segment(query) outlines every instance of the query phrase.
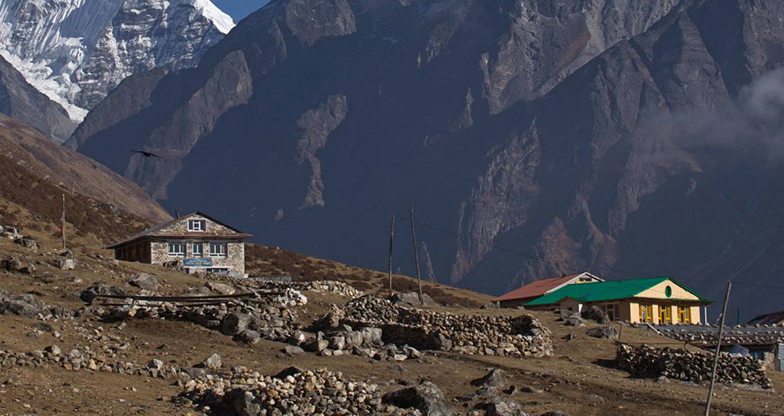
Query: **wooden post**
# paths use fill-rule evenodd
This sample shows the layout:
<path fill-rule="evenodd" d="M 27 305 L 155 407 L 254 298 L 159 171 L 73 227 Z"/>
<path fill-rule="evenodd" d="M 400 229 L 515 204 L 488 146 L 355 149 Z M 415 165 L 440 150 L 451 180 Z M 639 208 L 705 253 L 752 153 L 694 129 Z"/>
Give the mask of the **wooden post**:
<path fill-rule="evenodd" d="M 389 255 L 388 259 L 389 281 L 389 294 L 390 298 L 393 294 L 392 279 L 392 271 L 393 263 L 392 265 L 393 251 L 394 230 L 395 226 L 395 214 L 392 214 L 389 237 Z"/>
<path fill-rule="evenodd" d="M 65 200 L 65 194 L 62 194 L 62 201 L 61 224 L 61 229 L 62 247 L 64 251 L 67 250 L 66 238 L 65 229 L 66 214 L 65 209 L 66 209 Z"/>
<path fill-rule="evenodd" d="M 411 207 L 410 219 L 411 225 L 411 231 L 413 244 L 414 254 L 415 263 L 416 275 L 418 281 L 418 285 L 420 302 L 422 302 L 423 297 L 420 273 L 420 270 L 418 256 L 417 242 L 415 233 L 414 218 L 414 207 L 412 202 Z"/>
<path fill-rule="evenodd" d="M 720 317 L 719 331 L 715 355 L 710 385 L 705 408 L 704 416 L 709 416 L 710 408 L 715 381 L 718 365 L 720 355 L 720 351 L 728 302 L 731 288 L 731 282 L 728 282 L 723 306 L 722 313 Z"/>

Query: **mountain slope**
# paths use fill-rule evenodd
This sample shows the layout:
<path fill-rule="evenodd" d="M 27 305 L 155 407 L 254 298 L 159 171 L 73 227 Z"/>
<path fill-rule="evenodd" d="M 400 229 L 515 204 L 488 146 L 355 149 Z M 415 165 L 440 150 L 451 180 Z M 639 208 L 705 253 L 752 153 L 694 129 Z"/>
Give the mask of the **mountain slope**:
<path fill-rule="evenodd" d="M 1 163 L 14 165 L 14 169 L 27 171 L 26 176 L 31 176 L 60 188 L 69 193 L 77 193 L 114 209 L 118 209 L 142 218 L 158 222 L 171 218 L 159 205 L 134 184 L 91 159 L 58 145 L 31 128 L 7 117 L 0 115 L 0 154 L 3 158 Z M 3 195 L 2 198 L 18 197 L 25 198 L 25 195 Z M 59 194 L 52 194 L 51 198 L 58 199 Z"/>
<path fill-rule="evenodd" d="M 177 70 L 194 66 L 209 47 L 221 39 L 235 23 L 208 0 L 57 0 L 46 2 L 27 0 L 9 0 L 0 4 L 0 53 L 24 74 L 28 81 L 51 98 L 65 106 L 74 120 L 79 121 L 128 75 L 165 66 Z"/>
<path fill-rule="evenodd" d="M 36 128 L 39 131 L 55 140 L 62 142 L 70 136 L 76 126 L 70 119 L 66 111 L 58 104 L 52 101 L 37 90 L 25 80 L 23 75 L 4 59 L 0 56 L 0 113 L 7 115 Z"/>
<path fill-rule="evenodd" d="M 206 55 L 197 69 L 127 82 L 135 87 L 108 99 L 102 112 L 89 117 L 68 144 L 132 179 L 170 208 L 207 210 L 260 237 L 264 242 L 368 267 L 385 267 L 389 214 L 405 212 L 414 201 L 426 276 L 495 294 L 531 279 L 586 269 L 611 277 L 657 274 L 722 281 L 716 270 L 731 270 L 736 281 L 762 282 L 779 272 L 780 220 L 773 213 L 780 200 L 773 188 L 782 171 L 768 146 L 777 142 L 778 73 L 784 49 L 780 20 L 784 12 L 776 1 L 742 2 L 737 0 L 629 2 L 615 1 L 569 2 L 547 1 L 524 2 L 420 1 L 406 2 L 289 0 L 273 3 L 245 19 Z M 165 157 L 153 160 L 128 156 L 127 147 L 143 147 Z M 409 265 L 410 248 L 397 242 L 395 263 Z M 715 282 L 684 282 L 715 297 Z M 755 108 L 772 108 L 774 116 Z M 752 291 L 738 298 L 747 302 Z"/>

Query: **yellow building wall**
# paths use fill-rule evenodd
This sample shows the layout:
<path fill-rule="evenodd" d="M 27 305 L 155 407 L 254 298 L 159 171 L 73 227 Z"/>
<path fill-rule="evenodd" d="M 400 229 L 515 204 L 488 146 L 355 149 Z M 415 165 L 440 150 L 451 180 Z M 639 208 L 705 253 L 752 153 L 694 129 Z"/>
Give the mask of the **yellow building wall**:
<path fill-rule="evenodd" d="M 675 283 L 669 280 L 666 280 L 653 287 L 650 288 L 636 295 L 635 297 L 656 299 L 679 300 L 699 300 L 699 298 L 693 294 L 682 288 Z M 671 289 L 671 297 L 666 297 L 666 289 L 669 285 Z"/>
<path fill-rule="evenodd" d="M 640 323 L 639 314 L 639 303 L 631 301 L 622 301 L 621 304 L 621 319 L 628 322 L 633 323 Z"/>
<path fill-rule="evenodd" d="M 699 306 L 692 306 L 690 307 L 691 313 L 691 317 L 692 323 L 696 324 L 700 324 L 702 323 L 701 314 L 701 309 L 703 309 Z"/>

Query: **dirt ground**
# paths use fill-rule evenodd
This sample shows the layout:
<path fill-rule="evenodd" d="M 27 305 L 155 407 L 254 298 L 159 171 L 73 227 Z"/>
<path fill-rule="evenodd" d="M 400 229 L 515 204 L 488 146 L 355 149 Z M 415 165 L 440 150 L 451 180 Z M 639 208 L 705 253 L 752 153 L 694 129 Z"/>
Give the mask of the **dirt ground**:
<path fill-rule="evenodd" d="M 401 381 L 432 380 L 459 409 L 469 405 L 465 398 L 477 390 L 468 382 L 485 374 L 489 368 L 503 368 L 511 374 L 510 383 L 519 388 L 513 396 L 532 416 L 561 409 L 571 415 L 701 415 L 708 386 L 682 382 L 635 379 L 611 366 L 616 348 L 615 341 L 588 337 L 585 332 L 596 324 L 576 328 L 564 326 L 553 313 L 451 307 L 438 309 L 475 314 L 512 314 L 531 313 L 553 332 L 554 356 L 547 358 L 515 358 L 428 353 L 421 359 L 402 362 L 378 362 L 355 356 L 321 357 L 308 353 L 291 357 L 280 352 L 284 344 L 266 341 L 250 346 L 234 342 L 231 338 L 190 323 L 148 319 L 129 320 L 124 323 L 104 323 L 90 317 L 44 322 L 12 315 L 0 315 L 0 350 L 31 351 L 55 344 L 64 350 L 89 347 L 99 352 L 112 345 L 129 344 L 113 359 L 143 363 L 155 358 L 184 367 L 196 364 L 213 353 L 221 354 L 226 369 L 239 364 L 271 375 L 290 365 L 341 371 L 353 378 L 375 382 L 387 390 L 395 388 Z M 48 368 L 13 367 L 0 369 L 0 415 L 196 415 L 202 413 L 171 401 L 181 388 L 170 381 L 145 377 Z M 141 272 L 153 274 L 164 284 L 163 293 L 181 293 L 188 287 L 205 285 L 205 280 L 155 266 L 113 261 L 95 237 L 78 236 L 76 253 L 77 269 L 63 272 L 52 265 L 59 258 L 57 241 L 48 232 L 21 230 L 38 238 L 42 246 L 37 250 L 26 249 L 0 238 L 0 259 L 14 254 L 37 267 L 32 275 L 0 274 L 0 288 L 15 294 L 34 293 L 51 305 L 62 305 L 75 310 L 85 305 L 74 293 L 97 280 L 122 287 L 131 275 Z M 774 391 L 721 386 L 715 393 L 713 415 L 784 415 L 784 375 L 770 371 Z M 303 324 L 324 314 L 332 303 L 342 303 L 349 300 L 333 294 L 306 293 L 309 303 L 296 311 Z M 623 326 L 622 331 L 623 342 L 681 345 L 646 330 Z M 449 288 L 448 295 L 478 302 L 487 301 L 487 296 Z M 571 332 L 576 338 L 567 342 L 564 337 Z M 379 290 L 379 282 L 374 282 L 372 290 Z"/>

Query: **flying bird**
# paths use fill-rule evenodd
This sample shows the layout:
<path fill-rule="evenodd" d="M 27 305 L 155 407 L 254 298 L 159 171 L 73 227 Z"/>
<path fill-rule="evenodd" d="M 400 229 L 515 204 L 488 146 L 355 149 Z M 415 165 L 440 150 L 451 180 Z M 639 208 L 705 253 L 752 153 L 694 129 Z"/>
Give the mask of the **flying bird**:
<path fill-rule="evenodd" d="M 143 155 L 145 157 L 151 158 L 156 158 L 163 159 L 163 158 L 154 153 L 142 150 L 136 150 L 132 149 L 129 151 Z"/>

